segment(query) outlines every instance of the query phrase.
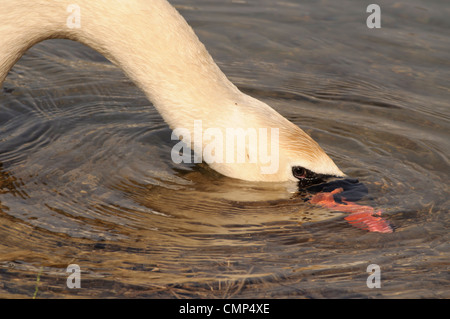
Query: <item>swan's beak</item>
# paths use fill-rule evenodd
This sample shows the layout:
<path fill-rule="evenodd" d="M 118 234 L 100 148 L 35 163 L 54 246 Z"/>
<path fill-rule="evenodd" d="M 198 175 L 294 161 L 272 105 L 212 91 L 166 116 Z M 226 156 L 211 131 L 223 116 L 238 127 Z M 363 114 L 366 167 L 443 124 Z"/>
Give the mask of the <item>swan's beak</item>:
<path fill-rule="evenodd" d="M 321 206 L 327 209 L 348 213 L 344 218 L 351 225 L 358 228 L 372 232 L 388 233 L 392 233 L 395 228 L 390 222 L 382 217 L 382 210 L 365 205 L 359 205 L 354 202 L 360 199 L 368 193 L 368 189 L 356 179 L 343 179 L 316 186 L 309 188 L 313 191 L 319 192 L 306 198 L 310 203 Z"/>
<path fill-rule="evenodd" d="M 361 199 L 368 194 L 368 188 L 364 184 L 359 182 L 358 179 L 350 178 L 335 178 L 330 181 L 326 181 L 306 188 L 306 191 L 313 194 L 321 192 L 325 192 L 330 193 L 337 189 L 342 188 L 342 191 L 333 195 L 335 202 L 339 203 L 343 203 L 343 199 L 349 202 L 353 202 L 357 201 Z"/>

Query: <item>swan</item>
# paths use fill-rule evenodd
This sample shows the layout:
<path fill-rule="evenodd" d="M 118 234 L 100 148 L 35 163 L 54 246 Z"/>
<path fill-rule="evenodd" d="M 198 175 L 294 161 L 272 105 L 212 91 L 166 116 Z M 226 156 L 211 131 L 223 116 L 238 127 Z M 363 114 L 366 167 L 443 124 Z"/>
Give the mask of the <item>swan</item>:
<path fill-rule="evenodd" d="M 277 170 L 266 174 L 261 170 L 265 163 L 261 160 L 241 163 L 220 161 L 207 163 L 216 171 L 226 176 L 243 180 L 275 182 L 296 181 L 303 185 L 318 181 L 330 176 L 341 177 L 345 175 L 317 143 L 300 128 L 285 118 L 265 103 L 241 92 L 219 68 L 192 29 L 174 7 L 165 0 L 57 0 L 0 0 L 0 86 L 4 81 L 8 72 L 27 50 L 35 44 L 43 40 L 61 38 L 77 41 L 94 49 L 118 66 L 145 94 L 172 129 L 184 128 L 193 133 L 196 121 L 201 121 L 202 132 L 212 129 L 225 132 L 227 128 L 273 128 L 277 129 L 277 139 L 266 139 L 268 145 L 277 146 Z M 77 23 L 69 23 L 70 16 L 73 12 L 74 4 L 79 14 Z M 247 140 L 244 151 L 248 156 L 254 151 Z M 207 140 L 194 147 L 196 152 L 207 146 Z"/>

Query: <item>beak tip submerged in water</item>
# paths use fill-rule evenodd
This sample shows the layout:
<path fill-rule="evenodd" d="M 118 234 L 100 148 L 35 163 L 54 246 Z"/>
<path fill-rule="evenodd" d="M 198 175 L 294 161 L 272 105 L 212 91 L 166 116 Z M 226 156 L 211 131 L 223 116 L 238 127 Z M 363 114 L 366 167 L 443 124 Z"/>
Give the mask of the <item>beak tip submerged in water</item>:
<path fill-rule="evenodd" d="M 372 232 L 391 233 L 394 231 L 394 227 L 390 223 L 380 216 L 382 212 L 381 210 L 375 211 L 374 207 L 358 205 L 354 203 L 368 194 L 368 188 L 356 179 L 351 178 L 335 180 L 325 183 L 315 185 L 307 188 L 306 190 L 314 195 L 308 200 L 312 203 L 330 209 L 350 213 L 345 218 L 352 226 Z"/>
<path fill-rule="evenodd" d="M 306 190 L 311 193 L 326 192 L 331 192 L 337 189 L 342 188 L 343 191 L 338 193 L 334 194 L 334 197 L 337 202 L 342 203 L 342 198 L 344 198 L 348 201 L 357 201 L 361 199 L 368 194 L 368 188 L 356 178 L 330 177 L 322 179 L 319 182 L 307 187 Z M 301 187 L 301 185 L 298 186 Z"/>

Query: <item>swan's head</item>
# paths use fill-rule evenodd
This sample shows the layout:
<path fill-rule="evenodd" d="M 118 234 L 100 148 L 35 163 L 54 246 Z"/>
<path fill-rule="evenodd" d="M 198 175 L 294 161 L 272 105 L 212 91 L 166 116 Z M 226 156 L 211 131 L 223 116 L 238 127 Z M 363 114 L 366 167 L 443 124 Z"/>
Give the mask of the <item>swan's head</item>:
<path fill-rule="evenodd" d="M 298 181 L 300 187 L 305 187 L 322 182 L 334 177 L 344 177 L 345 175 L 319 145 L 319 144 L 301 129 L 297 126 L 285 119 L 285 125 L 280 131 L 279 145 L 280 153 L 280 163 L 284 162 L 284 167 L 279 168 L 284 170 L 286 176 L 291 180 Z"/>
<path fill-rule="evenodd" d="M 286 126 L 280 129 L 279 146 L 280 167 L 278 175 L 284 179 L 298 182 L 300 187 L 305 187 L 320 183 L 334 177 L 344 177 L 345 175 L 337 166 L 334 162 L 316 142 L 307 134 L 297 126 L 286 120 Z"/>
<path fill-rule="evenodd" d="M 345 175 L 336 165 L 330 157 L 322 150 L 318 144 L 302 131 L 303 147 L 295 150 L 288 149 L 287 152 L 284 148 L 282 151 L 286 151 L 286 162 L 284 169 L 289 180 L 297 181 L 300 187 L 305 187 L 324 182 L 332 178 L 339 177 L 344 177 Z"/>
<path fill-rule="evenodd" d="M 266 104 L 253 98 L 247 96 L 234 104 L 232 109 L 228 109 L 223 114 L 215 115 L 215 125 L 222 126 L 222 131 L 231 130 L 235 128 L 242 128 L 241 133 L 246 137 L 241 139 L 245 142 L 245 148 L 239 149 L 239 145 L 234 144 L 232 150 L 235 154 L 239 154 L 246 162 L 226 161 L 219 163 L 209 163 L 213 169 L 227 176 L 250 181 L 270 181 L 280 182 L 291 181 L 298 182 L 300 187 L 305 187 L 325 181 L 331 177 L 341 177 L 346 176 L 336 165 L 333 161 L 313 139 L 300 128 L 282 116 Z M 228 153 L 229 149 L 226 138 L 224 151 Z"/>

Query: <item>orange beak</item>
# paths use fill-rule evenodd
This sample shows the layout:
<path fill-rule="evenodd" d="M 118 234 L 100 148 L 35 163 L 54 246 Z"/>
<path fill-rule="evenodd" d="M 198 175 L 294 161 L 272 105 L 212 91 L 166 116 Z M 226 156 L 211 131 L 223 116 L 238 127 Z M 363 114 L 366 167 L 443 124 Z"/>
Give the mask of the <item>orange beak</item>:
<path fill-rule="evenodd" d="M 316 204 L 329 209 L 344 212 L 351 213 L 344 218 L 353 226 L 372 232 L 388 233 L 392 233 L 393 229 L 387 221 L 380 216 L 382 212 L 381 210 L 375 211 L 374 207 L 359 205 L 342 199 L 343 204 L 335 202 L 333 195 L 343 192 L 343 188 L 338 188 L 330 192 L 321 192 L 313 195 L 310 201 L 312 204 Z"/>

